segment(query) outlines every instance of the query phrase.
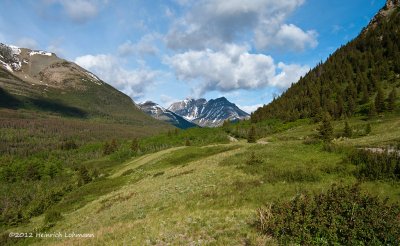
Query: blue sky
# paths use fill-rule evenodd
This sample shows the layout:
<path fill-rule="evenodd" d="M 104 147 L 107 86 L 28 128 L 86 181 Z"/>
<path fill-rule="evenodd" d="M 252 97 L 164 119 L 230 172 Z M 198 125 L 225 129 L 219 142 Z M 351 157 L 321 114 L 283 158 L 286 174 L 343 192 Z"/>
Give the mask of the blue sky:
<path fill-rule="evenodd" d="M 0 42 L 25 47 L 55 52 L 60 57 L 73 61 L 94 73 L 108 83 L 132 97 L 136 102 L 151 100 L 167 107 L 170 103 L 189 97 L 203 97 L 208 99 L 224 96 L 248 111 L 271 101 L 274 95 L 278 95 L 316 64 L 324 60 L 339 47 L 354 38 L 384 4 L 384 0 L 339 0 L 333 1 L 305 0 L 131 0 L 0 0 Z"/>

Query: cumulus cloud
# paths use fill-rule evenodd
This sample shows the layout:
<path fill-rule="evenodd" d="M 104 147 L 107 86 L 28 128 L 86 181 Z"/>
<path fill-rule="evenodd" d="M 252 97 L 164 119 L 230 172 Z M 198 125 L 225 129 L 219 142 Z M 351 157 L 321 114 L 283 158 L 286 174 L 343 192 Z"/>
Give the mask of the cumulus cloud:
<path fill-rule="evenodd" d="M 244 39 L 253 39 L 256 47 L 259 49 L 268 49 L 285 46 L 289 44 L 295 51 L 301 51 L 309 47 L 313 48 L 318 44 L 316 38 L 316 32 L 312 30 L 304 31 L 300 28 L 292 24 L 286 24 L 287 17 L 296 9 L 303 4 L 304 0 L 255 0 L 251 1 L 233 0 L 229 1 L 223 0 L 201 0 L 196 2 L 188 13 L 173 24 L 166 37 L 166 42 L 169 48 L 178 50 L 214 48 L 219 48 L 227 43 L 232 43 Z"/>
<path fill-rule="evenodd" d="M 164 107 L 167 108 L 172 104 L 176 102 L 180 101 L 180 100 L 170 96 L 162 94 L 161 96 L 160 94 L 160 99 Z"/>
<path fill-rule="evenodd" d="M 201 95 L 209 91 L 217 91 L 226 92 L 241 89 L 255 89 L 270 86 L 281 88 L 285 88 L 296 81 L 310 69 L 306 66 L 294 65 L 287 65 L 283 63 L 275 64 L 273 58 L 269 56 L 261 54 L 251 54 L 248 47 L 235 45 L 226 45 L 224 49 L 217 51 L 209 49 L 198 51 L 193 50 L 165 58 L 164 62 L 174 69 L 176 75 L 179 80 L 188 81 L 195 81 L 200 83 L 194 89 L 194 94 Z"/>
<path fill-rule="evenodd" d="M 132 41 L 128 40 L 122 44 L 118 47 L 118 54 L 122 56 L 135 55 L 145 56 L 148 55 L 156 55 L 159 51 L 157 47 L 154 43 L 156 40 L 160 38 L 160 35 L 155 33 L 145 34 L 137 43 L 132 43 Z"/>
<path fill-rule="evenodd" d="M 246 112 L 250 114 L 258 109 L 258 108 L 263 106 L 263 104 L 255 104 L 257 105 L 244 106 L 238 105 L 239 108 Z"/>
<path fill-rule="evenodd" d="M 153 84 L 160 72 L 149 69 L 145 67 L 139 69 L 129 70 L 123 68 L 123 64 L 121 64 L 121 60 L 112 55 L 101 54 L 97 55 L 87 55 L 75 58 L 75 63 L 92 72 L 100 78 L 106 82 L 110 84 L 131 97 L 136 99 L 142 97 L 146 89 Z"/>
<path fill-rule="evenodd" d="M 100 7 L 108 2 L 107 0 L 45 0 L 43 1 L 49 5 L 57 4 L 62 6 L 64 10 L 68 17 L 74 21 L 79 23 L 83 23 L 94 17 L 98 15 Z"/>
<path fill-rule="evenodd" d="M 265 49 L 268 48 L 272 48 L 276 47 L 294 51 L 303 51 L 308 48 L 314 48 L 318 45 L 317 36 L 317 32 L 313 30 L 305 31 L 296 26 L 292 24 L 282 24 L 276 32 L 272 33 L 259 31 L 256 32 L 256 45 Z"/>
<path fill-rule="evenodd" d="M 38 45 L 37 41 L 31 38 L 25 37 L 22 38 L 18 40 L 17 39 L 16 45 L 19 47 L 31 49 L 37 49 Z"/>

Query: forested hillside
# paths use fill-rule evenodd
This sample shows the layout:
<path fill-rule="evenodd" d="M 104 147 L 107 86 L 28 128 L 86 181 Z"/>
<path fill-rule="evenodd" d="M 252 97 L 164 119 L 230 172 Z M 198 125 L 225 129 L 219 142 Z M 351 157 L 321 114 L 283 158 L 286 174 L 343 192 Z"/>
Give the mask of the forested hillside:
<path fill-rule="evenodd" d="M 359 114 L 364 115 L 372 115 L 386 111 L 393 111 L 396 107 L 396 96 L 400 82 L 400 9 L 398 1 L 389 1 L 386 5 L 375 17 L 359 36 L 338 50 L 327 59 L 325 63 L 319 64 L 279 97 L 274 99 L 271 103 L 259 109 L 252 114 L 252 122 L 257 122 L 271 118 L 276 118 L 286 121 L 293 121 L 300 118 L 318 117 L 323 112 L 328 112 L 335 118 L 348 117 Z"/>

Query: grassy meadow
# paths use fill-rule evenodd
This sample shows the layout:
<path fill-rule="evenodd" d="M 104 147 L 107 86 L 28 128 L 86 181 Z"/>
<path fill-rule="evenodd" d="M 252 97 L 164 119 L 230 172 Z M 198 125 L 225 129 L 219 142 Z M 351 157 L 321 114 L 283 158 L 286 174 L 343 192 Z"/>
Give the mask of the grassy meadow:
<path fill-rule="evenodd" d="M 281 243 L 278 238 L 261 232 L 257 226 L 261 209 L 280 202 L 288 202 L 305 193 L 319 193 L 328 191 L 333 184 L 350 185 L 359 183 L 362 192 L 376 196 L 380 199 L 388 198 L 389 205 L 400 202 L 400 184 L 396 178 L 369 179 L 358 176 L 360 167 L 352 163 L 348 156 L 352 151 L 369 147 L 378 148 L 398 148 L 400 141 L 400 118 L 393 113 L 372 119 L 354 118 L 348 120 L 353 134 L 351 138 L 342 137 L 345 120 L 333 122 L 335 138 L 330 145 L 316 139 L 318 124 L 307 120 L 301 120 L 293 123 L 267 122 L 257 125 L 258 143 L 251 144 L 239 136 L 245 136 L 250 124 L 246 122 L 215 129 L 195 129 L 184 131 L 172 131 L 152 137 L 141 138 L 138 151 L 132 152 L 130 141 L 119 141 L 117 150 L 109 155 L 101 155 L 101 146 L 94 147 L 89 145 L 79 146 L 74 153 L 98 151 L 96 158 L 88 158 L 80 163 L 90 170 L 98 169 L 98 175 L 89 182 L 73 187 L 40 214 L 22 223 L 5 227 L 2 242 L 12 245 L 167 245 L 276 245 Z M 17 239 L 8 237 L 8 232 L 92 233 L 95 238 L 33 238 Z M 228 142 L 228 134 L 237 137 L 238 141 Z M 57 216 L 51 216 L 51 211 L 57 211 Z M 368 134 L 365 130 L 369 124 L 371 129 Z"/>

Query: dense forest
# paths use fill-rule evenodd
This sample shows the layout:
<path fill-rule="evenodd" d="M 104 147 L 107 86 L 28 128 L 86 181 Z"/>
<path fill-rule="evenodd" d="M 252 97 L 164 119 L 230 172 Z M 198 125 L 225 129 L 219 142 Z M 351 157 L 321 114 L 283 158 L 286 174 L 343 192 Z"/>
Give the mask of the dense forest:
<path fill-rule="evenodd" d="M 359 115 L 372 115 L 386 111 L 393 111 L 396 106 L 396 91 L 400 85 L 400 41 L 399 37 L 400 27 L 400 9 L 389 10 L 384 8 L 361 33 L 358 37 L 339 49 L 324 62 L 319 64 L 279 97 L 274 99 L 271 103 L 260 108 L 252 114 L 251 120 L 255 123 L 271 118 L 276 118 L 286 121 L 292 121 L 303 118 L 317 117 L 327 112 L 336 119 Z"/>

